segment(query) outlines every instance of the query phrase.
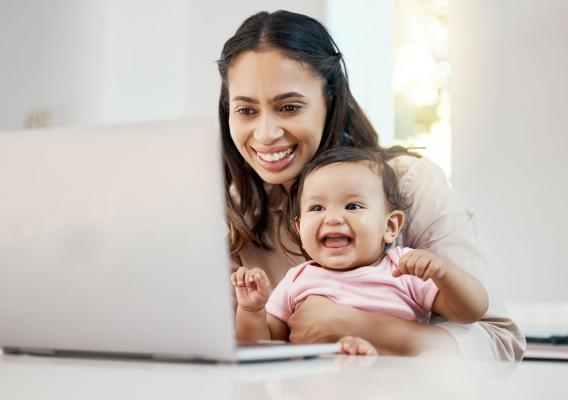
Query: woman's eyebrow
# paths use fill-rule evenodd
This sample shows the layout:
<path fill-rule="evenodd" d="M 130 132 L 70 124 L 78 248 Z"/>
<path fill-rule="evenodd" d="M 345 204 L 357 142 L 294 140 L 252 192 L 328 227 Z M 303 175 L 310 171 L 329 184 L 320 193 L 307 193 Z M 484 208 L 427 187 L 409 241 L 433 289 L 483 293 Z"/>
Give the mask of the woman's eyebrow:
<path fill-rule="evenodd" d="M 235 96 L 231 101 L 233 102 L 238 101 L 242 101 L 250 103 L 259 104 L 259 101 L 254 99 L 250 97 L 244 96 Z"/>
<path fill-rule="evenodd" d="M 298 92 L 288 92 L 275 96 L 272 100 L 272 102 L 275 102 L 292 97 L 295 97 L 304 98 L 305 96 Z"/>
<path fill-rule="evenodd" d="M 276 96 L 272 99 L 272 102 L 275 102 L 292 97 L 303 98 L 305 98 L 305 96 L 298 92 L 288 92 L 286 93 L 280 94 Z M 246 96 L 234 96 L 231 101 L 234 102 L 238 101 L 242 101 L 255 104 L 259 104 L 259 101 L 250 97 Z"/>

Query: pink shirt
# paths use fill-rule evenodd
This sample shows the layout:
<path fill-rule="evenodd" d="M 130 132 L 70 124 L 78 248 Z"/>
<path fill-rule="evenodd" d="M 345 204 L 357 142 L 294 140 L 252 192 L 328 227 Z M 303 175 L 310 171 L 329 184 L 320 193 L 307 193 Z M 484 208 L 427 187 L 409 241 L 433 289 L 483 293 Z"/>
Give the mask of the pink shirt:
<path fill-rule="evenodd" d="M 396 247 L 387 251 L 384 258 L 378 265 L 360 267 L 356 269 L 347 271 L 336 271 L 323 268 L 312 261 L 305 262 L 289 270 L 274 290 L 266 305 L 266 311 L 283 321 L 287 321 L 297 305 L 309 295 L 318 295 L 327 297 L 337 303 L 348 305 L 365 311 L 378 312 L 382 314 L 425 323 L 429 321 L 432 305 L 438 290 L 432 280 L 424 281 L 414 276 L 406 275 L 395 278 L 392 274 L 401 256 L 413 249 Z"/>

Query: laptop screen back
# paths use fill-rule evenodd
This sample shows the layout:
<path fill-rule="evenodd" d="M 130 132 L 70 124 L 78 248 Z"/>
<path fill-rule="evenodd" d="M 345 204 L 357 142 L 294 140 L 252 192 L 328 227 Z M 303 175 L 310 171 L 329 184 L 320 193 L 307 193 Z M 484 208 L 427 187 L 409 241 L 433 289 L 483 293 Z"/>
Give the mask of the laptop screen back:
<path fill-rule="evenodd" d="M 228 357 L 234 351 L 233 326 L 227 252 L 222 171 L 217 131 L 211 122 L 173 122 L 99 127 L 17 131 L 0 134 L 0 346 L 7 347 L 149 354 L 195 357 Z"/>

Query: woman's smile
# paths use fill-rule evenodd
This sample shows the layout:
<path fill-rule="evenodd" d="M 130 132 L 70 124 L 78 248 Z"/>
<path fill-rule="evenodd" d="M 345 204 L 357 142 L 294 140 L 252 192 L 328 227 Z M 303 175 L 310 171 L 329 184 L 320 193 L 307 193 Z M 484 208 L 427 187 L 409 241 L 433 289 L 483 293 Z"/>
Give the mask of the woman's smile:
<path fill-rule="evenodd" d="M 258 149 L 252 148 L 256 155 L 256 160 L 261 167 L 271 172 L 276 172 L 281 171 L 288 167 L 293 161 L 296 155 L 295 151 L 298 145 L 293 145 L 285 147 L 281 147 L 270 149 Z"/>

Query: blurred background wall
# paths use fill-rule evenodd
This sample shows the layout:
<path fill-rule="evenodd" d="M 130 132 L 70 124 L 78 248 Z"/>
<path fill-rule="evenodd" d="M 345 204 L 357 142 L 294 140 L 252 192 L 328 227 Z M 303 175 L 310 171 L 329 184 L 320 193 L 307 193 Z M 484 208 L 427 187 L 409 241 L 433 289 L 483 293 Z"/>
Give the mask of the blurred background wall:
<path fill-rule="evenodd" d="M 0 4 L 0 88 L 0 130 L 37 126 L 76 125 L 193 117 L 215 117 L 220 83 L 215 62 L 220 55 L 223 43 L 231 36 L 246 17 L 263 10 L 272 11 L 283 8 L 312 16 L 326 24 L 330 21 L 335 37 L 344 47 L 353 72 L 352 85 L 376 126 L 387 136 L 392 136 L 392 117 L 383 117 L 392 112 L 392 101 L 390 97 L 392 2 L 358 0 L 358 8 L 337 0 L 315 0 L 308 2 L 299 0 L 275 1 L 250 0 L 243 2 L 221 0 L 210 2 L 191 0 L 83 0 L 79 2 L 68 0 L 3 0 Z M 365 38 L 364 46 L 374 50 L 361 54 L 360 38 Z"/>
<path fill-rule="evenodd" d="M 450 60 L 452 67 L 450 90 L 452 97 L 452 182 L 468 208 L 478 215 L 479 236 L 505 299 L 512 305 L 519 303 L 568 303 L 568 265 L 564 252 L 568 239 L 568 169 L 566 151 L 568 144 L 567 112 L 568 102 L 568 1 L 503 0 L 498 2 L 486 0 L 451 0 L 450 5 Z"/>

